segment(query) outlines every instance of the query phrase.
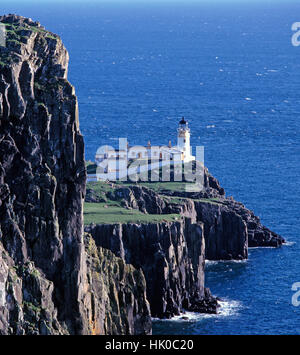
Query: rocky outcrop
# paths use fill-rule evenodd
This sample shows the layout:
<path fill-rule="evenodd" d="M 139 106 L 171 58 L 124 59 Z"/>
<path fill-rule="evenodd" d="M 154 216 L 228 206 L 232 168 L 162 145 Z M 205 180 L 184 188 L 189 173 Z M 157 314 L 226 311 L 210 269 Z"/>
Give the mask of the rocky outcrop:
<path fill-rule="evenodd" d="M 217 301 L 204 286 L 205 243 L 202 223 L 193 223 L 189 217 L 179 222 L 169 222 L 142 224 L 92 225 L 86 228 L 87 232 L 91 234 L 97 246 L 111 250 L 117 256 L 122 258 L 127 264 L 131 264 L 138 269 L 142 269 L 145 276 L 147 287 L 147 297 L 150 303 L 152 317 L 169 318 L 185 310 L 209 313 L 217 313 Z"/>
<path fill-rule="evenodd" d="M 68 54 L 58 36 L 45 30 L 39 23 L 14 15 L 0 16 L 0 22 L 5 24 L 7 30 L 6 47 L 0 47 L 0 264 L 0 334 L 53 334 L 130 333 L 149 333 L 150 316 L 147 312 L 148 303 L 145 298 L 145 287 L 142 275 L 131 267 L 122 265 L 120 261 L 103 251 L 98 253 L 97 259 L 101 265 L 99 274 L 106 272 L 103 266 L 106 262 L 116 275 L 110 279 L 104 275 L 101 293 L 97 294 L 98 288 L 94 273 L 94 264 L 89 254 L 87 262 L 83 236 L 83 204 L 86 175 L 83 138 L 79 130 L 77 99 L 74 89 L 67 79 Z M 119 293 L 118 305 L 129 300 L 128 307 L 117 310 L 115 306 L 102 310 L 96 309 L 97 305 L 104 305 L 107 300 L 99 298 L 113 290 Z M 131 299 L 127 289 L 115 286 L 119 282 L 127 282 L 135 299 Z"/>
<path fill-rule="evenodd" d="M 197 219 L 203 222 L 204 224 L 206 248 L 206 259 L 211 260 L 229 260 L 233 259 L 237 260 L 246 259 L 248 256 L 248 235 L 247 226 L 242 217 L 222 204 L 196 201 L 194 203 L 197 214 Z"/>
<path fill-rule="evenodd" d="M 16 265 L 14 261 L 3 248 L 0 243 L 0 335 L 6 335 L 15 334 L 20 335 L 27 334 L 31 335 L 68 334 L 67 329 L 58 321 L 56 308 L 53 301 L 54 292 L 54 287 L 53 283 L 45 278 L 40 271 L 36 269 L 33 263 L 29 261 Z"/>
<path fill-rule="evenodd" d="M 23 264 L 30 260 L 54 285 L 55 291 L 53 296 L 58 310 L 58 319 L 64 322 L 69 333 L 79 333 L 87 330 L 84 320 L 84 313 L 80 301 L 83 292 L 81 280 L 84 272 L 84 254 L 82 232 L 82 200 L 84 196 L 85 182 L 84 149 L 82 136 L 79 131 L 78 122 L 77 101 L 73 87 L 67 81 L 67 73 L 68 55 L 59 38 L 47 33 L 37 22 L 15 16 L 0 17 L 1 22 L 7 24 L 8 35 L 6 48 L 1 47 L 1 55 L 7 62 L 0 72 L 1 121 L 0 132 L 0 181 L 2 194 L 0 212 L 1 243 L 14 262 Z"/>
<path fill-rule="evenodd" d="M 211 207 L 210 213 L 213 214 L 216 210 L 213 204 L 216 203 L 227 207 L 222 211 L 231 211 L 233 216 L 237 215 L 241 217 L 246 224 L 247 228 L 248 244 L 249 247 L 278 247 L 285 243 L 284 238 L 261 224 L 259 217 L 255 216 L 254 212 L 248 209 L 241 203 L 236 201 L 231 197 L 226 197 L 225 192 L 216 178 L 214 178 L 205 167 L 204 174 L 204 181 L 203 190 L 199 192 L 182 192 L 165 190 L 163 194 L 173 197 L 189 198 L 195 201 L 200 200 L 200 203 L 196 203 L 199 207 L 202 203 L 210 202 L 209 206 L 204 204 L 201 210 L 205 209 L 207 214 L 210 207 Z M 207 239 L 207 252 L 209 255 L 210 244 Z M 201 212 L 197 219 L 204 222 Z M 226 236 L 226 230 L 222 238 L 225 242 Z M 213 217 L 211 216 L 208 223 L 213 222 Z M 244 237 L 242 232 L 241 236 L 243 241 Z M 206 226 L 206 231 L 210 227 Z M 214 258 L 218 259 L 218 254 Z M 227 254 L 231 254 L 229 250 Z"/>
<path fill-rule="evenodd" d="M 199 192 L 176 191 L 168 190 L 160 190 L 158 194 L 153 189 L 149 188 L 139 185 L 133 185 L 115 186 L 113 190 L 109 192 L 109 198 L 120 202 L 125 207 L 131 209 L 137 209 L 144 213 L 153 214 L 179 214 L 184 217 L 189 217 L 200 222 L 204 222 L 204 232 L 206 247 L 206 258 L 210 260 L 239 260 L 248 258 L 248 247 L 267 246 L 278 247 L 284 243 L 284 239 L 261 224 L 259 217 L 255 216 L 253 212 L 247 209 L 242 203 L 235 201 L 232 197 L 226 198 L 224 190 L 220 186 L 219 182 L 208 173 L 207 169 L 205 169 L 204 189 Z M 90 187 L 90 196 L 94 196 L 94 200 L 89 198 L 88 201 L 95 202 L 102 197 L 98 196 Z"/>
<path fill-rule="evenodd" d="M 134 335 L 151 334 L 152 325 L 151 320 L 150 307 L 146 295 L 146 283 L 143 272 L 134 268 L 131 264 L 126 264 L 124 260 L 115 256 L 110 250 L 99 247 L 97 247 L 94 240 L 90 235 L 85 234 L 85 242 L 87 254 L 87 280 L 88 288 L 86 291 L 89 296 L 86 301 L 86 307 L 89 311 L 88 316 L 92 334 L 102 334 L 121 335 L 130 334 Z"/>
<path fill-rule="evenodd" d="M 145 187 L 135 186 L 127 187 L 120 188 L 115 190 L 113 194 L 112 193 L 108 196 L 112 199 L 121 199 L 125 202 L 123 203 L 124 207 L 130 208 L 137 209 L 144 213 L 155 214 L 162 214 L 167 212 L 167 206 L 163 198 L 159 195 L 150 189 Z"/>
<path fill-rule="evenodd" d="M 249 210 L 241 203 L 236 201 L 232 198 L 229 198 L 225 200 L 224 199 L 223 204 L 230 210 L 241 217 L 247 226 L 248 236 L 248 243 L 249 247 L 278 247 L 285 243 L 284 238 L 266 227 L 262 225 L 259 217 L 255 215 L 253 211 Z"/>

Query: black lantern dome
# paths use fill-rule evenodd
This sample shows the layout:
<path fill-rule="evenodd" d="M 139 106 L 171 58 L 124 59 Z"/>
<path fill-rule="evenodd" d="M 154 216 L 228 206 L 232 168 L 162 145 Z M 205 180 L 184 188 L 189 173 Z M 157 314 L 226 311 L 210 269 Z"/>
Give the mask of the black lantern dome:
<path fill-rule="evenodd" d="M 186 125 L 187 123 L 187 122 L 183 116 L 181 120 L 179 123 L 181 125 Z"/>

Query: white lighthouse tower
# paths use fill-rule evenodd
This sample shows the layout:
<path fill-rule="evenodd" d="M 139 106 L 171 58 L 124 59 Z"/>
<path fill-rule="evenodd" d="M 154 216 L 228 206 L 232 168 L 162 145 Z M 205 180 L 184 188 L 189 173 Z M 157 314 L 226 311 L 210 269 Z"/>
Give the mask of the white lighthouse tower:
<path fill-rule="evenodd" d="M 177 140 L 177 149 L 181 151 L 182 153 L 182 158 L 185 162 L 193 160 L 195 160 L 195 157 L 191 155 L 190 136 L 190 130 L 188 126 L 188 122 L 186 121 L 184 117 L 183 116 L 180 122 L 179 121 L 179 126 L 177 130 L 178 131 Z"/>

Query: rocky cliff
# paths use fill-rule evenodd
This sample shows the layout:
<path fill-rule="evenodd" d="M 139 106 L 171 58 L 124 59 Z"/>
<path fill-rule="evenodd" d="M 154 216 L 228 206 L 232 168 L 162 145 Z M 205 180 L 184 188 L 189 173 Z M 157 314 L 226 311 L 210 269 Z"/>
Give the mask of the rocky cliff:
<path fill-rule="evenodd" d="M 259 218 L 241 204 L 225 196 L 225 192 L 216 179 L 204 170 L 204 189 L 200 192 L 187 192 L 163 188 L 159 191 L 139 185 L 114 186 L 108 189 L 105 196 L 92 189 L 87 190 L 87 201 L 100 204 L 112 201 L 111 207 L 137 211 L 144 216 L 175 215 L 181 217 L 171 221 L 160 218 L 158 222 L 138 223 L 118 223 L 93 225 L 86 228 L 89 234 L 83 235 L 83 202 L 86 190 L 86 174 L 83 138 L 79 130 L 77 100 L 74 89 L 67 79 L 68 54 L 58 36 L 45 30 L 39 23 L 14 15 L 0 16 L 0 22 L 6 26 L 6 47 L 0 47 L 0 334 L 151 334 L 151 315 L 163 318 L 178 314 L 184 309 L 200 312 L 216 312 L 217 301 L 204 286 L 204 259 L 246 259 L 248 246 L 280 246 L 285 240 L 261 224 Z"/>
<path fill-rule="evenodd" d="M 105 251 L 99 249 L 96 254 L 86 253 L 83 237 L 82 217 L 86 175 L 83 138 L 79 130 L 77 100 L 74 89 L 67 79 L 68 54 L 58 36 L 45 30 L 39 23 L 14 15 L 0 16 L 0 22 L 6 26 L 6 47 L 0 47 L 0 266 L 0 334 L 66 334 L 147 333 L 151 331 L 149 306 L 145 296 L 145 282 L 141 273 Z M 128 286 L 120 286 L 121 282 Z"/>
<path fill-rule="evenodd" d="M 90 235 L 85 234 L 85 242 L 87 254 L 87 281 L 88 287 L 86 291 L 89 296 L 87 299 L 86 307 L 89 311 L 88 316 L 89 323 L 91 330 L 91 334 L 100 334 L 131 335 L 151 334 L 152 326 L 149 303 L 146 294 L 146 283 L 144 275 L 142 271 L 125 262 L 123 259 L 117 257 L 107 248 L 103 248 L 96 244 L 94 240 Z"/>
<path fill-rule="evenodd" d="M 190 217 L 177 222 L 170 222 L 139 224 L 92 225 L 86 228 L 87 232 L 91 234 L 97 246 L 109 249 L 116 255 L 122 258 L 127 264 L 131 264 L 138 269 L 142 269 L 145 276 L 147 288 L 147 297 L 150 303 L 152 317 L 169 318 L 186 310 L 208 313 L 217 313 L 217 301 L 210 294 L 209 290 L 205 289 L 204 284 L 205 246 L 203 227 L 203 223 L 193 223 Z"/>
<path fill-rule="evenodd" d="M 244 259 L 248 257 L 248 247 L 280 247 L 285 241 L 281 236 L 262 225 L 259 218 L 252 211 L 248 209 L 241 203 L 236 201 L 231 197 L 226 197 L 225 191 L 220 185 L 217 179 L 210 175 L 205 167 L 204 176 L 204 188 L 198 192 L 190 192 L 164 188 L 163 182 L 157 192 L 157 183 L 148 183 L 147 186 L 126 184 L 122 186 L 115 185 L 114 191 L 109 193 L 109 198 L 113 200 L 121 200 L 125 208 L 137 209 L 144 213 L 153 214 L 162 214 L 179 213 L 181 216 L 190 217 L 204 223 L 204 231 L 206 247 L 206 258 L 211 260 L 230 259 Z M 97 194 L 92 188 L 87 189 L 86 201 L 93 202 L 98 202 L 104 197 Z"/>
<path fill-rule="evenodd" d="M 147 297 L 150 303 L 152 317 L 169 318 L 186 310 L 209 313 L 217 311 L 217 301 L 204 286 L 204 259 L 215 260 L 239 260 L 248 258 L 248 246 L 279 246 L 285 241 L 282 237 L 263 226 L 255 215 L 243 205 L 232 198 L 226 198 L 225 192 L 216 179 L 205 168 L 204 173 L 204 188 L 197 192 L 188 192 L 178 188 L 175 182 L 175 190 L 172 183 L 147 183 L 145 187 L 142 183 L 133 185 L 129 183 L 117 184 L 111 182 L 103 183 L 90 183 L 87 190 L 86 201 L 93 204 L 107 203 L 103 208 L 110 209 L 109 204 L 124 207 L 119 211 L 120 215 L 126 210 L 137 210 L 149 216 L 150 223 L 145 224 L 141 223 L 93 224 L 85 227 L 85 231 L 90 233 L 97 246 L 111 250 L 115 255 L 121 258 L 128 264 L 132 264 L 138 269 L 142 269 L 145 276 L 147 288 Z M 175 222 L 151 223 L 151 216 L 175 214 L 181 217 Z"/>

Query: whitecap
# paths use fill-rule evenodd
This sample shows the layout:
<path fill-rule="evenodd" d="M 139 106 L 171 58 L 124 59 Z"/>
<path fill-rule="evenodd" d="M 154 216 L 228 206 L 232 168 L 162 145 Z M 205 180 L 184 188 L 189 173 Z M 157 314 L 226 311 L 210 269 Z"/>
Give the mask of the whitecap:
<path fill-rule="evenodd" d="M 296 242 L 288 241 L 287 241 L 282 245 L 285 246 L 291 246 L 296 244 Z"/>
<path fill-rule="evenodd" d="M 152 318 L 153 321 L 170 322 L 195 322 L 203 320 L 201 319 L 214 318 L 221 318 L 236 315 L 241 308 L 242 308 L 242 304 L 238 301 L 232 300 L 221 300 L 223 301 L 218 301 L 219 305 L 218 309 L 217 314 L 212 314 L 200 313 L 185 311 L 180 314 L 173 317 L 169 319 L 166 319 Z"/>
<path fill-rule="evenodd" d="M 277 249 L 277 247 L 273 246 L 275 247 L 271 246 L 259 246 L 255 247 L 248 247 L 249 251 L 251 251 L 253 249 Z"/>
<path fill-rule="evenodd" d="M 238 301 L 233 300 L 229 301 L 227 300 L 223 300 L 225 301 L 219 301 L 220 307 L 216 316 L 230 316 L 234 315 L 238 313 L 238 310 L 242 308 L 242 304 Z"/>
<path fill-rule="evenodd" d="M 221 263 L 225 263 L 227 264 L 234 263 L 232 264 L 239 263 L 247 263 L 248 259 L 243 259 L 241 260 L 205 260 L 205 265 L 209 266 L 214 265 Z"/>

